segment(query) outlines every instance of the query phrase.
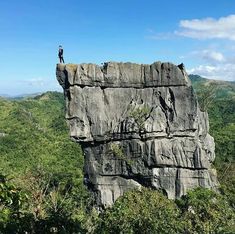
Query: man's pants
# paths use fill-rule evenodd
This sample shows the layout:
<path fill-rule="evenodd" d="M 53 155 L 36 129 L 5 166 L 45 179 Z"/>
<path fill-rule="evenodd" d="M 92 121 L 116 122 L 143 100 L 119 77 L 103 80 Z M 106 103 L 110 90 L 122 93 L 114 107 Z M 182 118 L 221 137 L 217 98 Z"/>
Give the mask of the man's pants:
<path fill-rule="evenodd" d="M 60 61 L 60 63 L 64 63 L 64 61 L 63 57 L 59 57 Z"/>

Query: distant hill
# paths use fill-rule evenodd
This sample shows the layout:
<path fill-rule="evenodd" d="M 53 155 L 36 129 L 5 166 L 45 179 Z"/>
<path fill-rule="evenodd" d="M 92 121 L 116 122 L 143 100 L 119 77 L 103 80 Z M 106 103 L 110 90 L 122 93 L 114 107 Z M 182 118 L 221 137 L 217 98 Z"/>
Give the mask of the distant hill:
<path fill-rule="evenodd" d="M 209 83 L 213 82 L 223 85 L 233 85 L 231 86 L 235 85 L 235 81 L 231 81 L 217 80 L 205 78 L 198 75 L 193 74 L 189 74 L 189 76 L 190 80 L 194 83 L 204 83 L 208 82 Z"/>
<path fill-rule="evenodd" d="M 74 174 L 81 174 L 83 157 L 82 157 L 79 145 L 70 141 L 68 134 L 68 127 L 65 121 L 64 112 L 64 98 L 62 93 L 56 92 L 46 92 L 46 93 L 33 97 L 31 95 L 19 100 L 6 99 L 0 98 L 0 132 L 2 136 L 0 139 L 0 171 L 5 174 L 17 175 L 18 176 L 22 175 L 27 171 L 31 171 L 40 164 L 46 170 L 55 172 L 59 175 Z"/>
<path fill-rule="evenodd" d="M 10 98 L 11 96 L 7 94 L 0 94 L 0 98 Z"/>
<path fill-rule="evenodd" d="M 226 81 L 207 79 L 202 77 L 198 75 L 192 75 L 193 74 L 189 75 L 189 77 L 192 82 L 192 84 L 194 88 L 196 91 L 200 89 L 200 88 L 204 86 L 208 86 L 212 84 L 214 84 L 218 85 L 218 88 L 216 94 L 216 98 L 235 98 L 235 81 Z"/>
<path fill-rule="evenodd" d="M 42 92 L 38 92 L 38 93 L 27 94 L 13 95 L 4 94 L 0 94 L 0 97 L 7 99 L 14 100 L 21 100 L 29 98 L 33 98 L 37 96 L 42 94 Z"/>
<path fill-rule="evenodd" d="M 224 171 L 224 164 L 228 163 L 229 167 L 232 167 L 223 175 L 226 176 L 231 175 L 231 173 L 235 173 L 235 138 L 235 82 L 223 81 L 213 80 L 207 79 L 197 75 L 189 75 L 189 79 L 190 78 L 195 91 L 198 94 L 198 98 L 200 102 L 200 92 L 204 89 L 214 85 L 217 87 L 213 99 L 212 103 L 208 106 L 207 110 L 209 115 L 210 127 L 210 132 L 215 139 L 216 147 L 216 164 L 219 171 Z M 230 177 L 233 178 L 233 176 Z"/>

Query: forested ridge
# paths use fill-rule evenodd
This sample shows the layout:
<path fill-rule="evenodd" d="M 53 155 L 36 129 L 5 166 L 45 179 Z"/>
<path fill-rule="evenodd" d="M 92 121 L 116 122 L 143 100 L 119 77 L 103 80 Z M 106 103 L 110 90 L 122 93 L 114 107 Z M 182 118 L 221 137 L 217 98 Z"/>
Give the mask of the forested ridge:
<path fill-rule="evenodd" d="M 1 98 L 0 103 L 0 233 L 134 233 L 235 233 L 234 215 L 235 201 L 235 110 L 235 84 L 231 82 L 215 82 L 191 75 L 190 77 L 203 109 L 207 110 L 209 114 L 211 135 L 215 138 L 216 148 L 216 159 L 214 166 L 217 170 L 220 183 L 218 193 L 203 189 L 197 189 L 175 202 L 168 199 L 159 192 L 144 189 L 140 191 L 131 191 L 118 199 L 113 207 L 100 214 L 92 207 L 92 198 L 83 184 L 83 155 L 79 145 L 70 140 L 68 134 L 69 130 L 64 118 L 64 101 L 62 93 L 54 92 L 48 92 L 34 97 L 12 100 Z"/>

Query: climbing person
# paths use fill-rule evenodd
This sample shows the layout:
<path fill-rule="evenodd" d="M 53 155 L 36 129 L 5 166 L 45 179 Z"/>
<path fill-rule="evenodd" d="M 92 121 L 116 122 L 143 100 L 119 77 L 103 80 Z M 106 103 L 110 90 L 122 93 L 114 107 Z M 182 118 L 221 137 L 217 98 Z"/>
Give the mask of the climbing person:
<path fill-rule="evenodd" d="M 61 45 L 59 47 L 58 55 L 60 62 L 60 63 L 64 63 L 63 54 L 63 49 Z"/>

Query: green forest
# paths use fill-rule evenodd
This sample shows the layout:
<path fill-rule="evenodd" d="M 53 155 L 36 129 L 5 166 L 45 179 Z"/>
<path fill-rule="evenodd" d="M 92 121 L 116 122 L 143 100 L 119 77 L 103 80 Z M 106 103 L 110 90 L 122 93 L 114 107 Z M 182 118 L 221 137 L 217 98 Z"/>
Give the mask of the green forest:
<path fill-rule="evenodd" d="M 83 183 L 83 154 L 79 145 L 69 140 L 68 127 L 65 120 L 65 110 L 63 94 L 58 92 L 49 92 L 33 97 L 24 97 L 17 99 L 8 99 L 0 98 L 0 233 L 108 233 L 190 233 L 235 233 L 235 86 L 234 82 L 211 81 L 192 74 L 190 77 L 202 110 L 208 111 L 210 123 L 210 134 L 215 138 L 216 148 L 216 159 L 213 166 L 217 169 L 220 186 L 217 192 L 199 188 L 191 191 L 185 196 L 175 201 L 169 200 L 159 191 L 153 191 L 149 189 L 128 192 L 117 200 L 113 206 L 100 213 L 93 207 L 93 200 Z"/>

